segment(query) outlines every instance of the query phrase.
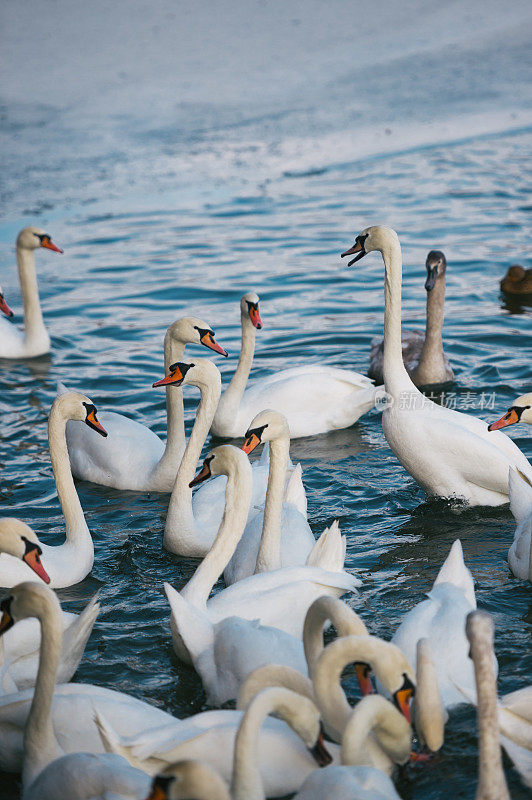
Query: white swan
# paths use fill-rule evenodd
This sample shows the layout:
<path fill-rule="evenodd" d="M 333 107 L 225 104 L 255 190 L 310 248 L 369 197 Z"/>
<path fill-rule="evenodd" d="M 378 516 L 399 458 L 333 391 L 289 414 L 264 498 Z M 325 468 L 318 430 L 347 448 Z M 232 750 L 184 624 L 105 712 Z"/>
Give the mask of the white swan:
<path fill-rule="evenodd" d="M 281 370 L 267 377 L 258 379 L 251 387 L 245 390 L 253 359 L 255 343 L 255 329 L 262 327 L 259 311 L 259 296 L 254 292 L 248 292 L 241 299 L 242 348 L 238 365 L 232 380 L 222 396 L 212 423 L 211 432 L 216 436 L 233 438 L 243 436 L 251 421 L 263 408 L 273 408 L 283 413 L 287 419 L 291 438 L 314 435 L 351 426 L 355 422 L 375 405 L 375 389 L 370 379 L 353 371 L 312 364 L 307 366 Z"/>
<path fill-rule="evenodd" d="M 192 365 L 180 362 L 171 365 L 169 375 L 152 385 L 170 387 L 188 385 L 199 387 L 200 401 L 196 414 L 196 419 L 175 478 L 168 509 L 163 542 L 165 548 L 171 552 L 192 557 L 204 557 L 212 546 L 221 521 L 224 509 L 225 477 L 219 477 L 211 488 L 207 483 L 193 495 L 190 485 L 220 396 L 221 380 L 218 368 L 207 359 L 196 359 Z M 267 453 L 252 469 L 253 481 L 252 500 L 249 506 L 249 518 L 257 514 L 264 502 L 268 477 Z M 302 492 L 301 470 L 294 475 L 294 483 L 300 483 Z M 290 463 L 291 473 L 295 469 Z"/>
<path fill-rule="evenodd" d="M 231 800 L 228 785 L 217 772 L 202 761 L 190 759 L 177 762 L 153 779 L 152 791 L 149 797 L 142 800 L 190 800 Z"/>
<path fill-rule="evenodd" d="M 465 633 L 465 621 L 468 614 L 476 608 L 476 603 L 473 579 L 464 562 L 460 540 L 456 540 L 440 570 L 432 588 L 427 597 L 408 612 L 392 638 L 392 642 L 400 648 L 415 669 L 417 660 L 416 647 L 419 639 L 426 638 L 430 644 L 436 670 L 439 689 L 444 706 L 450 708 L 457 704 L 465 702 L 464 696 L 457 687 L 462 687 L 469 695 L 474 697 L 474 681 L 473 666 L 469 657 L 469 649 Z"/>
<path fill-rule="evenodd" d="M 171 492 L 185 447 L 183 400 L 181 389 L 169 385 L 166 390 L 167 438 L 165 443 L 148 427 L 122 414 L 104 411 L 101 415 L 102 423 L 109 436 L 104 440 L 91 436 L 86 427 L 77 422 L 71 421 L 67 424 L 67 443 L 73 476 L 98 484 L 124 490 Z M 175 362 L 182 361 L 186 344 L 201 344 L 225 356 L 227 352 L 216 342 L 214 332 L 208 324 L 196 317 L 185 317 L 174 322 L 167 330 L 164 341 L 164 356 L 165 372 Z M 58 384 L 58 394 L 69 391 L 62 384 Z"/>
<path fill-rule="evenodd" d="M 426 313 L 426 328 L 424 333 L 417 330 L 402 331 L 402 357 L 407 372 L 416 386 L 432 386 L 454 381 L 454 374 L 448 359 L 443 350 L 442 329 L 444 316 L 446 259 L 442 251 L 430 251 L 426 260 L 427 278 L 425 282 L 425 288 L 427 292 Z M 384 343 L 382 338 L 372 339 L 368 376 L 379 384 L 383 384 L 383 365 Z"/>
<path fill-rule="evenodd" d="M 0 693 L 10 693 L 35 685 L 38 666 L 40 631 L 36 622 L 28 619 L 0 639 Z M 64 613 L 63 618 L 64 634 L 58 672 L 59 681 L 68 681 L 76 670 L 99 610 L 99 605 L 94 597 L 80 615 Z M 40 560 L 42 548 L 40 543 L 32 529 L 20 520 L 8 518 L 0 519 L 0 551 L 21 559 L 31 566 L 38 576 L 48 584 L 49 578 Z"/>
<path fill-rule="evenodd" d="M 35 250 L 42 247 L 60 253 L 64 252 L 54 244 L 49 235 L 39 228 L 35 227 L 27 227 L 18 234 L 16 245 L 16 251 L 20 285 L 24 309 L 24 331 L 20 330 L 0 317 L 0 358 L 13 359 L 38 356 L 50 352 L 50 338 L 44 324 L 40 303 L 35 268 Z"/>
<path fill-rule="evenodd" d="M 89 398 L 77 393 L 69 393 L 55 398 L 50 412 L 48 424 L 48 435 L 50 456 L 59 500 L 65 520 L 66 538 L 62 545 L 54 546 L 41 543 L 42 554 L 50 580 L 50 586 L 54 588 L 62 588 L 70 586 L 83 580 L 92 569 L 94 558 L 94 549 L 92 540 L 75 487 L 70 468 L 65 435 L 67 420 L 73 419 L 82 421 L 99 434 L 106 436 L 106 432 L 96 417 L 96 409 Z M 0 586 L 11 587 L 22 581 L 35 579 L 35 574 L 28 565 L 10 555 L 3 553 L 0 557 Z"/>
<path fill-rule="evenodd" d="M 42 584 L 32 582 L 19 585 L 1 603 L 0 635 L 18 620 L 33 616 L 38 618 L 42 630 L 39 675 L 35 692 L 28 690 L 0 697 L 0 770 L 17 771 L 22 767 L 24 748 L 24 730 L 33 703 L 33 716 L 44 722 L 51 703 L 49 722 L 53 727 L 58 746 L 65 753 L 103 753 L 102 734 L 108 748 L 111 739 L 127 753 L 128 760 L 153 775 L 180 759 L 200 758 L 219 771 L 224 780 L 230 780 L 235 735 L 242 718 L 242 712 L 229 710 L 204 712 L 183 720 L 176 719 L 169 714 L 129 695 L 89 684 L 69 684 L 55 685 L 55 672 L 61 644 L 61 624 L 60 609 L 55 594 Z M 268 794 L 279 796 L 285 791 L 294 791 L 316 765 L 304 746 L 283 721 L 269 718 L 263 727 L 260 737 L 260 762 L 261 774 Z M 41 760 L 49 753 L 45 737 L 46 733 L 41 724 L 34 741 Z M 52 757 L 60 754 L 54 749 Z"/>
<path fill-rule="evenodd" d="M 249 521 L 230 561 L 224 571 L 224 581 L 229 585 L 258 572 L 309 563 L 327 568 L 332 564 L 337 565 L 337 553 L 330 554 L 328 545 L 332 543 L 329 537 L 325 536 L 321 547 L 316 547 L 316 541 L 306 518 L 306 498 L 303 492 L 298 505 L 297 498 L 292 499 L 289 486 L 288 496 L 283 497 L 286 476 L 289 460 L 290 437 L 286 418 L 279 412 L 267 410 L 259 413 L 252 421 L 246 435 L 246 440 L 242 448 L 248 455 L 262 442 L 270 442 L 270 464 L 264 511 L 257 514 Z M 343 538 L 344 554 L 345 558 L 345 538 Z M 302 504 L 304 513 L 300 509 Z"/>
<path fill-rule="evenodd" d="M 490 800 L 495 797 L 499 800 L 511 800 L 502 766 L 502 760 L 498 738 L 497 700 L 496 689 L 496 674 L 494 670 L 493 635 L 493 623 L 489 614 L 483 611 L 474 611 L 469 613 L 466 624 L 466 633 L 474 666 L 476 689 L 478 700 L 479 766 L 479 779 L 475 800 Z"/>
<path fill-rule="evenodd" d="M 341 750 L 341 766 L 329 766 L 310 775 L 297 794 L 295 800 L 327 800 L 331 798 L 338 800 L 400 800 L 389 777 L 394 764 L 405 764 L 410 759 L 412 731 L 404 716 L 387 700 L 378 696 L 367 696 L 362 699 L 352 711 L 343 732 Z"/>
<path fill-rule="evenodd" d="M 508 563 L 513 574 L 522 580 L 527 580 L 532 583 L 532 484 L 526 476 L 514 469 L 510 469 L 509 477 L 510 499 L 510 508 L 517 523 L 513 541 L 508 552 Z"/>
<path fill-rule="evenodd" d="M 401 339 L 401 294 L 402 266 L 401 247 L 396 233 L 392 229 L 381 226 L 373 226 L 364 230 L 356 239 L 355 245 L 341 255 L 356 254 L 350 265 L 372 251 L 380 251 L 385 265 L 384 374 L 385 387 L 389 400 L 382 417 L 383 431 L 390 447 L 405 469 L 429 495 L 460 499 L 472 505 L 498 505 L 508 502 L 508 468 L 513 465 L 532 478 L 532 466 L 512 440 L 499 432 L 489 433 L 485 421 L 433 403 L 416 388 L 407 373 L 402 360 Z"/>
<path fill-rule="evenodd" d="M 222 445 L 211 452 L 205 460 L 203 470 L 213 475 L 224 474 L 228 475 L 224 516 L 213 546 L 184 588 L 179 592 L 165 582 L 165 588 L 172 611 L 171 622 L 175 650 L 178 655 L 186 660 L 198 653 L 212 653 L 214 638 L 214 625 L 227 617 L 235 616 L 273 626 L 301 638 L 306 611 L 313 600 L 326 593 L 338 597 L 361 584 L 358 579 L 343 571 L 343 545 L 337 529 L 331 535 L 336 537 L 338 558 L 335 570 L 311 566 L 287 567 L 267 572 L 257 573 L 230 586 L 209 599 L 212 588 L 229 560 L 242 533 L 247 517 L 252 482 L 251 467 L 245 453 L 231 445 Z M 328 546 L 324 539 L 321 546 Z"/>

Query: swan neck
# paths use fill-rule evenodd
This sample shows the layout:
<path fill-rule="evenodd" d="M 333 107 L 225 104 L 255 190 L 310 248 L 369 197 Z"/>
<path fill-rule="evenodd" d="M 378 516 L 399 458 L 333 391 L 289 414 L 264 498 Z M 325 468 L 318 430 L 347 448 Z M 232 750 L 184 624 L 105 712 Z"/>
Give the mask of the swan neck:
<path fill-rule="evenodd" d="M 497 692 L 492 647 L 485 641 L 475 642 L 471 641 L 471 648 L 474 662 L 475 678 L 477 689 L 477 712 L 479 739 L 479 781 L 477 789 L 476 800 L 510 800 L 502 765 L 501 751 L 499 741 L 499 727 L 497 705 Z"/>
<path fill-rule="evenodd" d="M 228 476 L 225 493 L 225 505 L 222 520 L 214 542 L 210 550 L 200 564 L 192 577 L 181 592 L 182 596 L 197 607 L 206 605 L 208 599 L 214 585 L 227 565 L 242 535 L 246 524 L 252 493 L 252 481 L 251 468 L 242 471 L 238 465 Z"/>
<path fill-rule="evenodd" d="M 289 449 L 290 443 L 289 436 L 286 435 L 270 441 L 270 458 L 268 480 L 264 513 L 262 534 L 255 567 L 255 573 L 275 570 L 281 568 L 282 508 L 283 510 L 284 489 L 289 458 Z"/>
<path fill-rule="evenodd" d="M 415 389 L 404 366 L 402 355 L 401 328 L 401 305 L 402 261 L 401 248 L 398 240 L 392 242 L 382 251 L 382 255 L 385 267 L 385 295 L 383 375 L 386 389 L 396 400 L 402 389 Z"/>
<path fill-rule="evenodd" d="M 236 414 L 244 393 L 253 361 L 255 346 L 255 329 L 247 314 L 241 313 L 241 350 L 237 367 L 232 379 L 223 396 L 224 404 L 224 412 L 228 414 L 232 413 Z"/>
<path fill-rule="evenodd" d="M 62 623 L 55 607 L 42 608 L 38 614 L 41 630 L 41 639 L 38 670 L 33 697 L 24 732 L 23 786 L 27 787 L 48 763 L 62 755 L 54 733 L 51 715 L 51 707 L 60 655 L 62 638 Z"/>
<path fill-rule="evenodd" d="M 306 614 L 303 632 L 303 643 L 309 674 L 312 678 L 315 664 L 324 649 L 323 632 L 326 623 L 331 622 L 335 627 L 339 637 L 350 635 L 364 635 L 368 632 L 363 622 L 353 610 L 343 602 L 332 596 L 323 596 L 313 603 Z"/>
<path fill-rule="evenodd" d="M 25 337 L 27 342 L 40 341 L 44 338 L 49 339 L 44 323 L 40 302 L 35 265 L 35 251 L 17 247 L 17 262 L 24 312 L 24 319 Z"/>
<path fill-rule="evenodd" d="M 411 741 L 410 727 L 407 722 L 397 709 L 387 700 L 378 696 L 369 696 L 357 704 L 346 725 L 343 734 L 341 748 L 341 760 L 343 765 L 350 766 L 361 764 L 375 764 L 373 753 L 378 757 L 386 759 L 396 763 L 401 763 L 409 757 Z"/>
<path fill-rule="evenodd" d="M 166 525 L 166 532 L 177 531 L 181 528 L 194 529 L 194 521 L 192 507 L 192 490 L 189 486 L 190 481 L 194 478 L 195 470 L 218 404 L 221 389 L 219 377 L 216 382 L 203 381 L 199 386 L 200 392 L 200 402 L 197 409 L 195 421 L 177 473 L 169 504 Z"/>
<path fill-rule="evenodd" d="M 49 416 L 48 429 L 49 451 L 57 493 L 65 521 L 67 543 L 90 541 L 92 548 L 92 541 L 73 479 L 67 447 L 66 438 L 66 420 L 58 405 L 59 397 L 53 404 Z"/>
<path fill-rule="evenodd" d="M 156 469 L 156 473 L 163 471 L 175 477 L 185 448 L 184 411 L 182 388 L 168 385 L 166 390 L 167 438 L 164 452 Z M 170 365 L 183 361 L 185 347 L 184 343 L 175 339 L 169 327 L 166 333 L 164 341 L 164 364 L 165 374 L 168 374 Z"/>
<path fill-rule="evenodd" d="M 445 275 L 441 275 L 437 280 L 432 290 L 427 293 L 426 314 L 426 326 L 425 337 L 419 361 L 418 370 L 427 374 L 444 373 L 445 369 L 442 335 L 442 330 L 444 319 L 445 291 Z"/>

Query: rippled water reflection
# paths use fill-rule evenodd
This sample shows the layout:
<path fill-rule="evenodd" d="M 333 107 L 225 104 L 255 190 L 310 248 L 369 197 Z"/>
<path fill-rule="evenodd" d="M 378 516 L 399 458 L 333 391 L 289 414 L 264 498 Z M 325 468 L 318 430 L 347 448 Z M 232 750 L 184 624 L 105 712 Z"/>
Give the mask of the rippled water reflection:
<path fill-rule="evenodd" d="M 162 340 L 166 327 L 179 316 L 192 313 L 208 320 L 231 355 L 227 361 L 217 360 L 226 382 L 234 369 L 239 346 L 239 296 L 251 287 L 259 292 L 264 329 L 258 335 L 253 378 L 309 360 L 366 371 L 371 337 L 381 333 L 383 312 L 383 266 L 376 254 L 349 270 L 338 256 L 358 230 L 378 221 L 396 227 L 404 247 L 404 326 L 424 325 L 424 258 L 430 248 L 444 249 L 448 259 L 445 347 L 456 373 L 456 402 L 478 407 L 482 399 L 492 407 L 472 411 L 489 420 L 498 417 L 516 395 L 530 386 L 530 307 L 513 314 L 499 294 L 498 281 L 510 263 L 521 262 L 530 249 L 526 224 L 531 210 L 525 171 L 531 155 L 526 135 L 514 134 L 406 153 L 284 178 L 245 193 L 211 187 L 209 201 L 160 193 L 155 204 L 133 196 L 101 209 L 54 210 L 45 223 L 66 255 L 37 254 L 42 304 L 53 341 L 53 356 L 32 362 L 0 365 L 1 508 L 30 522 L 45 541 L 60 543 L 63 530 L 47 452 L 46 419 L 58 379 L 89 394 L 99 408 L 126 412 L 165 434 L 164 395 L 149 387 L 162 373 Z M 378 413 L 372 411 L 349 430 L 292 443 L 292 458 L 302 461 L 312 529 L 317 533 L 337 516 L 348 539 L 348 565 L 364 579 L 360 597 L 350 601 L 374 633 L 390 638 L 403 614 L 427 592 L 455 537 L 462 540 L 466 561 L 476 580 L 479 605 L 494 614 L 501 694 L 530 683 L 531 588 L 510 575 L 505 559 L 515 526 L 508 508 L 468 510 L 425 500 L 385 444 Z M 192 670 L 178 663 L 172 652 L 163 580 L 180 587 L 194 571 L 195 562 L 170 555 L 160 548 L 167 496 L 117 492 L 83 483 L 77 484 L 95 544 L 96 558 L 92 575 L 81 584 L 59 593 L 66 608 L 78 610 L 99 588 L 103 607 L 76 678 L 130 692 L 183 717 L 206 707 L 200 683 Z M 399 790 L 405 798 L 473 797 L 476 771 L 475 713 L 466 707 L 451 715 L 444 750 L 429 766 L 408 768 L 399 779 Z M 1 228 L 2 283 L 11 306 L 21 313 L 12 249 L 17 223 Z M 506 761 L 513 798 L 525 798 L 524 788 Z M 530 458 L 532 444 L 523 426 L 511 433 Z M 189 429 L 198 392 L 185 389 Z M 16 780 L 7 776 L 5 797 L 16 797 Z"/>

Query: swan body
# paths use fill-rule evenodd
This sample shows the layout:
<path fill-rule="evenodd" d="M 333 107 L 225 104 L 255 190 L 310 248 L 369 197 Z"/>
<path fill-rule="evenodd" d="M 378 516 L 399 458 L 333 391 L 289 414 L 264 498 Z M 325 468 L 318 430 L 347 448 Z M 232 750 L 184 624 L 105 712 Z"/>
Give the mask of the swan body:
<path fill-rule="evenodd" d="M 433 403 L 420 393 L 411 380 L 403 364 L 401 350 L 401 297 L 402 263 L 400 244 L 396 232 L 381 225 L 365 229 L 356 239 L 355 245 L 342 255 L 357 254 L 350 264 L 374 250 L 381 252 L 385 266 L 384 380 L 389 402 L 383 412 L 382 423 L 385 436 L 390 447 L 402 465 L 428 495 L 461 500 L 471 505 L 500 505 L 508 502 L 508 468 L 513 465 L 532 479 L 532 466 L 512 440 L 497 432 L 491 434 L 482 420 Z"/>
<path fill-rule="evenodd" d="M 510 507 L 517 524 L 513 541 L 508 552 L 508 563 L 513 574 L 522 580 L 527 580 L 532 583 L 532 485 L 526 477 L 511 468 L 509 476 L 510 500 Z"/>
<path fill-rule="evenodd" d="M 328 766 L 322 770 L 311 773 L 295 796 L 294 800 L 339 800 L 394 800 L 401 800 L 390 778 L 378 769 L 370 766 Z"/>
<path fill-rule="evenodd" d="M 415 669 L 417 658 L 416 646 L 419 639 L 426 638 L 432 651 L 442 702 L 447 709 L 465 701 L 464 695 L 458 687 L 462 687 L 469 695 L 474 697 L 474 674 L 473 665 L 469 657 L 469 648 L 465 632 L 465 623 L 467 615 L 476 608 L 476 603 L 473 580 L 464 562 L 460 540 L 456 540 L 440 570 L 433 586 L 426 598 L 407 613 L 391 640 L 405 655 Z"/>
<path fill-rule="evenodd" d="M 78 422 L 70 421 L 67 425 L 67 442 L 72 471 L 75 477 L 95 483 L 123 490 L 171 492 L 185 447 L 183 400 L 181 389 L 168 385 L 166 392 L 168 431 L 166 444 L 146 426 L 122 414 L 102 411 L 101 420 L 108 434 L 107 439 L 96 439 Z M 176 321 L 167 330 L 164 342 L 164 359 L 166 372 L 173 363 L 182 361 L 186 344 L 201 344 L 224 355 L 228 355 L 215 340 L 214 332 L 206 322 L 194 317 L 186 317 Z M 58 395 L 69 391 L 63 384 L 58 383 Z"/>
<path fill-rule="evenodd" d="M 49 249 L 59 253 L 63 252 L 52 241 L 49 235 L 39 228 L 35 227 L 27 227 L 20 232 L 17 238 L 16 251 L 20 285 L 24 309 L 24 331 L 20 330 L 0 317 L 0 358 L 11 359 L 31 358 L 50 352 L 50 338 L 44 323 L 40 304 L 35 267 L 35 250 L 39 248 Z"/>
<path fill-rule="evenodd" d="M 75 487 L 70 468 L 65 435 L 67 420 L 73 419 L 81 421 L 103 436 L 107 434 L 96 418 L 96 408 L 88 397 L 74 392 L 62 395 L 54 400 L 49 416 L 48 435 L 50 455 L 58 496 L 65 520 L 66 538 L 62 545 L 54 546 L 41 543 L 42 556 L 50 579 L 50 586 L 54 588 L 62 588 L 70 586 L 83 580 L 92 569 L 94 558 L 94 549 L 92 540 Z M 12 587 L 21 582 L 36 579 L 35 574 L 30 567 L 19 559 L 5 553 L 0 553 L 0 586 Z"/>
<path fill-rule="evenodd" d="M 199 388 L 201 397 L 192 431 L 175 478 L 168 509 L 163 542 L 165 548 L 176 554 L 202 558 L 208 553 L 213 543 L 223 515 L 225 491 L 225 475 L 216 480 L 216 487 L 202 491 L 202 486 L 193 497 L 190 485 L 220 396 L 221 380 L 219 371 L 213 363 L 205 359 L 196 359 L 194 364 L 176 363 L 165 378 L 156 382 L 153 386 L 171 386 L 191 385 Z M 260 460 L 252 471 L 252 495 L 248 510 L 248 518 L 257 514 L 264 502 L 269 468 L 266 457 Z M 301 487 L 303 493 L 300 471 L 294 478 Z"/>
<path fill-rule="evenodd" d="M 416 386 L 425 386 L 443 384 L 454 380 L 454 374 L 449 361 L 443 350 L 442 329 L 444 315 L 446 259 L 442 251 L 430 251 L 426 260 L 427 278 L 425 284 L 427 295 L 426 326 L 425 333 L 415 330 L 403 331 L 401 336 L 402 358 L 407 372 Z M 383 384 L 383 371 L 384 343 L 382 337 L 372 340 L 368 376 L 379 384 Z"/>
<path fill-rule="evenodd" d="M 306 518 L 306 498 L 303 490 L 301 499 L 305 507 L 305 514 L 297 506 L 297 498 L 292 503 L 292 495 L 297 493 L 300 483 L 296 483 L 299 470 L 293 473 L 283 501 L 283 491 L 289 460 L 289 431 L 286 418 L 279 412 L 267 410 L 259 413 L 251 422 L 243 449 L 248 454 L 263 441 L 270 443 L 270 453 L 269 472 L 264 511 L 257 514 L 248 522 L 224 573 L 224 581 L 229 585 L 258 572 L 306 564 L 309 557 L 313 566 L 337 567 L 335 552 L 331 558 L 328 547 L 324 545 L 325 540 L 333 545 L 332 536 L 324 537 L 323 543 L 318 546 Z M 345 558 L 345 538 L 343 544 Z"/>
<path fill-rule="evenodd" d="M 251 467 L 245 453 L 229 444 L 216 448 L 207 456 L 198 479 L 220 474 L 227 474 L 225 512 L 214 545 L 185 587 L 179 592 L 165 582 L 165 589 L 171 608 L 171 624 L 175 650 L 179 657 L 189 661 L 192 654 L 198 655 L 204 651 L 211 653 L 214 641 L 214 625 L 227 617 L 237 616 L 252 622 L 257 620 L 264 625 L 271 625 L 297 637 L 301 637 L 306 611 L 313 601 L 322 594 L 330 594 L 338 597 L 359 585 L 359 580 L 343 571 L 341 564 L 337 564 L 337 571 L 311 566 L 288 567 L 266 572 L 260 572 L 233 584 L 209 599 L 210 592 L 233 552 L 246 522 L 251 492 Z M 338 541 L 336 549 L 343 555 L 342 543 L 337 526 L 332 534 Z"/>
<path fill-rule="evenodd" d="M 212 423 L 211 432 L 216 436 L 233 438 L 243 436 L 253 418 L 265 408 L 271 408 L 283 413 L 287 420 L 291 438 L 310 436 L 348 427 L 355 423 L 361 415 L 375 406 L 375 389 L 371 380 L 353 371 L 326 366 L 312 365 L 281 370 L 272 375 L 260 379 L 246 390 L 246 385 L 252 365 L 255 345 L 255 329 L 263 326 L 258 312 L 259 298 L 255 292 L 248 292 L 241 298 L 242 349 L 236 372 L 222 396 Z"/>

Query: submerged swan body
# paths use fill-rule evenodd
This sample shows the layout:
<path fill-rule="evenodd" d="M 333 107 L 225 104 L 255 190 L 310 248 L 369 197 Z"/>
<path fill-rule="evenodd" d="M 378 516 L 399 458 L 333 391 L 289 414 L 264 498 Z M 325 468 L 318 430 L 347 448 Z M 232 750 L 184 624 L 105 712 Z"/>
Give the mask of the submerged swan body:
<path fill-rule="evenodd" d="M 416 386 L 425 386 L 443 384 L 454 380 L 454 374 L 448 359 L 443 350 L 442 329 L 444 316 L 446 259 L 442 251 L 430 251 L 426 260 L 427 277 L 425 287 L 427 293 L 425 333 L 415 330 L 402 331 L 402 357 L 407 372 Z M 384 343 L 382 338 L 372 340 L 371 344 L 370 363 L 367 375 L 379 384 L 383 384 L 383 369 Z"/>
<path fill-rule="evenodd" d="M 19 278 L 24 310 L 24 331 L 20 330 L 0 317 L 0 358 L 13 359 L 29 358 L 39 356 L 49 352 L 50 348 L 50 338 L 44 323 L 40 304 L 35 265 L 35 250 L 42 247 L 62 254 L 63 251 L 54 244 L 49 236 L 44 230 L 34 227 L 29 227 L 22 230 L 17 237 L 16 250 Z M 0 291 L 2 299 L 1 309 L 9 316 L 10 309 L 6 306 Z"/>
<path fill-rule="evenodd" d="M 185 447 L 184 419 L 182 390 L 175 386 L 167 386 L 166 391 L 167 429 L 166 444 L 148 427 L 122 414 L 102 411 L 101 420 L 109 436 L 105 440 L 93 438 L 82 424 L 72 421 L 67 424 L 67 444 L 74 477 L 122 490 L 171 492 Z M 226 356 L 226 351 L 215 341 L 214 332 L 206 322 L 194 317 L 186 317 L 178 320 L 168 328 L 164 341 L 164 355 L 165 371 L 169 370 L 171 364 L 182 361 L 186 344 L 200 344 Z M 59 382 L 58 395 L 69 391 Z"/>
<path fill-rule="evenodd" d="M 241 298 L 242 349 L 236 372 L 222 396 L 212 423 L 211 432 L 216 436 L 233 438 L 243 436 L 253 418 L 266 407 L 282 412 L 287 419 L 291 438 L 310 436 L 348 427 L 355 423 L 360 416 L 375 406 L 375 389 L 368 378 L 352 371 L 327 366 L 312 365 L 281 370 L 270 376 L 258 379 L 248 390 L 246 385 L 252 365 L 255 345 L 255 330 L 263 326 L 259 314 L 259 296 L 254 292 L 248 292 Z"/>
<path fill-rule="evenodd" d="M 383 226 L 373 226 L 363 231 L 356 239 L 355 245 L 342 255 L 356 254 L 350 265 L 375 249 L 381 253 L 385 265 L 384 380 L 389 401 L 382 415 L 383 430 L 389 446 L 405 469 L 429 496 L 458 499 L 472 505 L 496 506 L 508 502 L 508 470 L 510 466 L 516 467 L 532 479 L 532 466 L 513 441 L 499 432 L 490 433 L 485 422 L 474 417 L 434 403 L 419 392 L 408 375 L 402 361 L 401 338 L 401 297 L 402 265 L 401 248 L 396 232 Z"/>

